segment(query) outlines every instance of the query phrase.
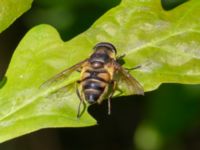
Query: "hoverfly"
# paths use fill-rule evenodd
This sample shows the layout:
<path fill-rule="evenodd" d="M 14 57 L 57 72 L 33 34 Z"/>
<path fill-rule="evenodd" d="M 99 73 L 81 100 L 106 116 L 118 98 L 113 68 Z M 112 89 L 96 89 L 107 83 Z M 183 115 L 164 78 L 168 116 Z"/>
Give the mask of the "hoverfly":
<path fill-rule="evenodd" d="M 120 90 L 120 86 L 126 87 L 125 94 L 129 95 L 133 94 L 144 95 L 143 87 L 140 84 L 134 77 L 129 74 L 128 70 L 124 68 L 120 65 L 119 61 L 124 56 L 118 57 L 116 56 L 117 52 L 115 47 L 111 43 L 105 42 L 100 42 L 93 47 L 94 51 L 89 58 L 86 59 L 63 71 L 52 78 L 43 83 L 42 86 L 47 86 L 63 78 L 67 78 L 75 71 L 80 71 L 80 80 L 76 81 L 77 86 L 76 87 L 76 93 L 80 100 L 77 116 L 79 118 L 85 110 L 85 106 L 86 102 L 90 104 L 98 103 L 99 105 L 104 99 L 108 98 L 108 115 L 111 111 L 111 106 L 110 101 L 115 91 L 118 89 Z M 83 111 L 80 111 L 82 103 L 84 107 Z"/>

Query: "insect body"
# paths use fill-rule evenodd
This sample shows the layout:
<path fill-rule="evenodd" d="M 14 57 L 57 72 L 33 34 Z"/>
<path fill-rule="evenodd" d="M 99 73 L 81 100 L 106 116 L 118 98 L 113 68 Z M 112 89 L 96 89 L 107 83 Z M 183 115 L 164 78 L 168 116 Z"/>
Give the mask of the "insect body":
<path fill-rule="evenodd" d="M 126 89 L 125 92 L 126 95 L 134 94 L 144 95 L 143 89 L 139 82 L 129 74 L 127 70 L 122 67 L 118 62 L 119 59 L 116 56 L 116 48 L 110 43 L 105 42 L 97 43 L 94 49 L 94 53 L 87 59 L 65 70 L 44 83 L 43 85 L 47 86 L 62 79 L 69 77 L 72 72 L 77 70 L 81 71 L 80 80 L 77 81 L 76 92 L 80 100 L 80 103 L 78 108 L 78 112 L 77 116 L 80 117 L 82 113 L 80 110 L 82 103 L 85 108 L 85 102 L 92 104 L 96 103 L 100 104 L 104 99 L 108 98 L 108 112 L 110 115 L 110 100 L 116 90 L 121 88 Z"/>

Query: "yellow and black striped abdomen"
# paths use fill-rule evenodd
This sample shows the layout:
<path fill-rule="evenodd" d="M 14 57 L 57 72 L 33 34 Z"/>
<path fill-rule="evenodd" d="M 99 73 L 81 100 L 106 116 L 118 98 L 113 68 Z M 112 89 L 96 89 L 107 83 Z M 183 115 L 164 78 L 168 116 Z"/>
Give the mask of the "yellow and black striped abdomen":
<path fill-rule="evenodd" d="M 94 68 L 92 69 L 88 69 L 83 72 L 82 79 L 82 88 L 84 95 L 86 101 L 91 104 L 97 102 L 100 97 L 104 92 L 104 91 L 110 80 L 110 76 L 106 69 L 102 68 L 94 69 Z"/>

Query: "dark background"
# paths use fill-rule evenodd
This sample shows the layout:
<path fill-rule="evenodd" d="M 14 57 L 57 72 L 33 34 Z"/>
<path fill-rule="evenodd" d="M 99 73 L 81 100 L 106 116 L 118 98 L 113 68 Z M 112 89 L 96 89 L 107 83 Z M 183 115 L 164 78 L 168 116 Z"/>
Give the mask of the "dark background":
<path fill-rule="evenodd" d="M 199 93 L 200 85 L 163 84 L 159 89 L 152 92 L 147 92 L 144 97 L 140 96 L 133 96 L 116 98 L 112 102 L 112 116 L 107 116 L 107 103 L 105 102 L 99 106 L 94 105 L 89 108 L 89 112 L 98 120 L 98 125 L 93 127 L 77 128 L 44 129 L 15 139 L 4 143 L 0 145 L 0 150 L 75 150 L 85 149 L 90 150 L 154 150 L 200 150 L 200 97 Z M 64 41 L 68 40 L 89 28 L 93 22 L 109 9 L 119 4 L 119 0 L 84 0 L 59 0 L 55 1 L 47 0 L 38 0 L 33 3 L 32 8 L 15 22 L 15 23 L 0 35 L 0 78 L 4 75 L 10 60 L 13 52 L 20 40 L 29 29 L 34 26 L 43 23 L 51 24 L 56 27 Z M 162 3 L 166 11 L 171 9 L 179 4 L 172 1 L 163 0 Z M 164 3 L 169 1 L 168 6 Z M 179 3 L 184 1 L 186 0 L 179 0 Z"/>

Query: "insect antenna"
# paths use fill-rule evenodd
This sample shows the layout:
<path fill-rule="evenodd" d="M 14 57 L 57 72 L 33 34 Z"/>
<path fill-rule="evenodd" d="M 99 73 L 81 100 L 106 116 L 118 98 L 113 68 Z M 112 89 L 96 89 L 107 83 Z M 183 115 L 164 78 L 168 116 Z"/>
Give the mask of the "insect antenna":
<path fill-rule="evenodd" d="M 142 65 L 140 65 L 130 68 L 124 68 L 129 71 L 132 70 L 138 69 L 142 67 Z"/>

